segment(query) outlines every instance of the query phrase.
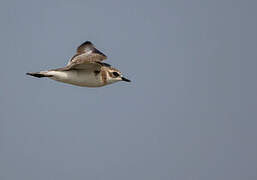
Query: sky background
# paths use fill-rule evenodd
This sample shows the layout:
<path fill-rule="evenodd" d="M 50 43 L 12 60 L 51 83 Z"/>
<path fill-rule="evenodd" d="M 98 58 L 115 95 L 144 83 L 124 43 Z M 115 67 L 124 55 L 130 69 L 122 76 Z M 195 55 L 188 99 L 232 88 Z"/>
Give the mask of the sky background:
<path fill-rule="evenodd" d="M 95 180 L 212 180 L 255 180 L 257 176 L 257 65 L 257 0 L 194 0 L 140 1 L 136 0 L 122 1 L 109 0 L 105 1 L 37 0 L 1 0 L 0 5 L 0 20 L 1 24 L 0 37 L 1 68 L 0 75 L 0 180 L 69 180 L 73 179 L 80 180 L 90 179 Z M 84 88 L 61 83 L 48 79 L 39 79 L 27 76 L 24 73 L 54 68 L 63 67 L 74 54 L 77 46 L 87 40 L 93 41 L 96 47 L 108 56 L 107 62 L 119 69 L 133 82 L 129 83 L 120 82 L 101 88 Z"/>

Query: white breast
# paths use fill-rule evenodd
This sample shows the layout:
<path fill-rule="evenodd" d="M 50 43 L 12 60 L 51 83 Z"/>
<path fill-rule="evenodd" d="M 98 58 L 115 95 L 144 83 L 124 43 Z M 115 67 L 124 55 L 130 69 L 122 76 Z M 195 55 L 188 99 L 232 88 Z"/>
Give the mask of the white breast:
<path fill-rule="evenodd" d="M 95 87 L 99 87 L 104 85 L 100 73 L 99 73 L 96 75 L 93 71 L 83 70 L 71 70 L 69 71 L 50 71 L 46 74 L 51 75 L 52 75 L 51 79 L 58 81 L 75 85 L 80 86 Z"/>

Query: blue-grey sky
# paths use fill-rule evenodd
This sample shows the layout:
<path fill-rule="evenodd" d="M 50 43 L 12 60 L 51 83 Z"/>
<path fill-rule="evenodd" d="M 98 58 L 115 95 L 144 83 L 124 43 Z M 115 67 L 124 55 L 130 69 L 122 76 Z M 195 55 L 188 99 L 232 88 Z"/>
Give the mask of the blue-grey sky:
<path fill-rule="evenodd" d="M 1 60 L 0 81 L 0 180 L 68 180 L 72 179 L 81 180 L 89 179 L 98 180 L 214 180 L 255 180 L 257 176 L 257 80 L 257 20 L 257 2 L 253 0 L 192 0 L 140 1 L 136 0 L 122 1 L 110 0 L 106 1 L 32 0 L 2 0 L 0 4 L 0 20 L 1 24 L 0 43 Z M 85 88 L 59 83 L 49 79 L 39 79 L 26 76 L 26 72 L 50 69 L 64 66 L 73 55 L 77 46 L 87 40 L 93 41 L 96 47 L 108 56 L 107 62 L 120 69 L 133 83 L 120 82 L 101 88 Z"/>

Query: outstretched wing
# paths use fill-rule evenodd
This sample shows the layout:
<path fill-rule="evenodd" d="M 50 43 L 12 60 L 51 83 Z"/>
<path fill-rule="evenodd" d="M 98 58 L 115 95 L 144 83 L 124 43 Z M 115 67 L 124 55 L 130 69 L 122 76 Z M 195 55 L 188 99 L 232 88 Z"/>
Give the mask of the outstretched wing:
<path fill-rule="evenodd" d="M 94 66 L 99 66 L 103 60 L 107 59 L 107 56 L 97 49 L 94 46 L 91 42 L 87 41 L 86 41 L 77 48 L 77 52 L 71 59 L 66 67 L 66 68 L 71 69 L 84 69 L 91 68 Z"/>
<path fill-rule="evenodd" d="M 95 47 L 90 41 L 86 41 L 77 48 L 77 54 L 87 54 L 87 55 L 92 57 L 90 58 L 94 58 L 101 61 L 107 58 L 107 56 L 97 49 Z"/>
<path fill-rule="evenodd" d="M 77 48 L 77 53 L 74 55 L 66 66 L 66 67 L 55 69 L 51 69 L 54 71 L 66 71 L 76 69 L 80 69 L 92 71 L 99 70 L 101 70 L 101 67 L 106 66 L 110 67 L 111 65 L 101 62 L 105 59 L 107 59 L 107 56 L 103 54 L 103 53 L 96 49 L 92 43 L 88 41 L 86 41 Z"/>

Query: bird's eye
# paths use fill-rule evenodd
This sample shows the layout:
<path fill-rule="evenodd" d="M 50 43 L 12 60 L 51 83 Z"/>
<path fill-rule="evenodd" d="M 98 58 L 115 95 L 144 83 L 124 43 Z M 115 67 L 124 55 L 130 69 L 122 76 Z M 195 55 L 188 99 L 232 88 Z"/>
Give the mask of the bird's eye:
<path fill-rule="evenodd" d="M 116 77 L 120 76 L 119 75 L 119 73 L 115 72 L 113 72 L 113 75 Z"/>

